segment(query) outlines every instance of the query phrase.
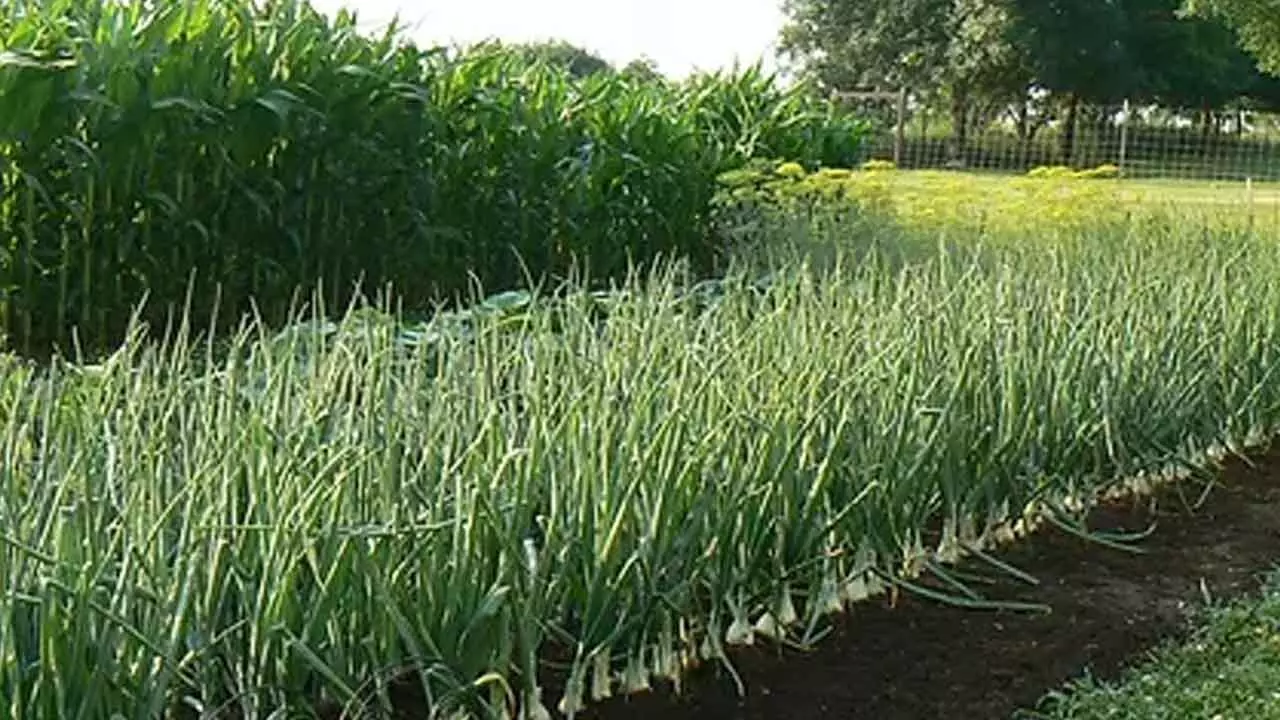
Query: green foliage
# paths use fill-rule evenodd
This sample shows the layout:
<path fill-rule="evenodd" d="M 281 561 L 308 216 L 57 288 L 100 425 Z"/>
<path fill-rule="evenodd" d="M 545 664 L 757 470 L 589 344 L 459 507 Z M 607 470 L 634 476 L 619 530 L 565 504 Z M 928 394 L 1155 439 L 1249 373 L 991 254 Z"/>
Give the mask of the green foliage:
<path fill-rule="evenodd" d="M 633 80 L 644 82 L 659 82 L 664 80 L 664 76 L 660 73 L 655 62 L 649 58 L 640 58 L 630 62 L 619 71 L 620 74 Z"/>
<path fill-rule="evenodd" d="M 582 78 L 601 73 L 608 74 L 616 71 L 609 62 L 591 51 L 562 40 L 519 44 L 497 44 L 522 60 L 531 64 L 541 62 L 562 69 L 575 78 Z"/>
<path fill-rule="evenodd" d="M 195 325 L 237 320 L 252 298 L 267 319 L 282 319 L 296 293 L 321 285 L 331 306 L 341 307 L 359 280 L 367 291 L 391 284 L 411 308 L 469 293 L 475 280 L 489 287 L 512 287 L 580 267 L 603 279 L 658 256 L 682 256 L 705 268 L 718 256 L 707 215 L 716 175 L 757 154 L 780 155 L 810 163 L 852 163 L 863 133 L 861 124 L 818 101 L 802 86 L 784 90 L 758 69 L 673 86 L 599 72 L 575 81 L 563 68 L 493 44 L 460 51 L 420 50 L 397 40 L 394 28 L 381 38 L 364 38 L 347 12 L 332 21 L 298 0 L 251 4 L 222 0 L 170 3 L 58 0 L 0 5 L 0 221 L 0 328 L 20 350 L 39 352 L 77 330 L 86 345 L 117 341 L 136 303 L 149 296 L 147 319 L 164 322 L 171 303 L 187 302 Z"/>
<path fill-rule="evenodd" d="M 1029 50 L 1037 80 L 1048 89 L 1070 93 L 1091 102 L 1108 102 L 1123 98 L 1216 107 L 1250 93 L 1256 85 L 1257 71 L 1229 32 L 1216 21 L 1199 17 L 1179 19 L 1180 0 L 1130 0 L 1122 4 L 1103 0 L 1014 0 L 1016 11 L 1015 38 Z"/>
<path fill-rule="evenodd" d="M 1196 6 L 1203 17 L 1181 17 L 1181 0 L 974 0 L 788 0 L 785 7 L 789 20 L 782 32 L 781 49 L 830 87 L 843 88 L 877 86 L 939 91 L 955 100 L 970 96 L 1003 100 L 1020 97 L 1031 84 L 1102 103 L 1124 97 L 1216 106 L 1257 90 L 1257 72 L 1218 18 L 1255 17 L 1269 29 L 1276 28 L 1276 0 L 1208 0 Z M 1258 32 L 1256 36 L 1280 37 L 1280 32 Z"/>
<path fill-rule="evenodd" d="M 1029 50 L 1039 83 L 1055 91 L 1070 92 L 1090 100 L 1111 100 L 1124 97 L 1135 84 L 1140 71 L 1130 45 L 1124 41 L 1124 33 L 1129 30 L 1124 5 L 1106 0 L 1014 0 L 1017 20 L 1013 31 L 1017 39 Z"/>
<path fill-rule="evenodd" d="M 1029 80 L 1022 71 L 1024 62 L 1020 51 L 1008 41 L 1007 26 L 1011 19 L 1003 0 L 895 0 L 889 3 L 876 0 L 788 0 L 784 5 L 789 21 L 782 31 L 781 49 L 828 87 L 843 88 L 879 86 L 925 88 L 941 87 L 964 93 L 980 89 L 1003 92 L 1019 89 Z"/>
<path fill-rule="evenodd" d="M 1187 0 L 1184 9 L 1191 14 L 1219 19 L 1236 31 L 1243 46 L 1256 56 L 1261 68 L 1273 74 L 1280 75 L 1280 0 Z"/>

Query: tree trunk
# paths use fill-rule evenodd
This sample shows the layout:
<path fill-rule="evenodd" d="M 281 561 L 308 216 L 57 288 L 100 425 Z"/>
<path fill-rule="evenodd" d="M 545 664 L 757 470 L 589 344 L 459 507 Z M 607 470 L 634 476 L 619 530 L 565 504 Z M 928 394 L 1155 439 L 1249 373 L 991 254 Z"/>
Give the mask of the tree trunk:
<path fill-rule="evenodd" d="M 1072 165 L 1075 152 L 1075 143 L 1080 101 L 1078 95 L 1072 93 L 1069 97 L 1066 117 L 1060 140 L 1060 151 L 1061 163 L 1068 166 Z"/>

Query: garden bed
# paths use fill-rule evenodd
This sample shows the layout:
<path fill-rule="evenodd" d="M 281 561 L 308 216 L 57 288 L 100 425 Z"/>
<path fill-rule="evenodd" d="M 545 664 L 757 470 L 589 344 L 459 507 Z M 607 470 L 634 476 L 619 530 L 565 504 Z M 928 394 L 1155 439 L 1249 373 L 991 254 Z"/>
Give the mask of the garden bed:
<path fill-rule="evenodd" d="M 1005 560 L 1030 571 L 1040 582 L 1035 587 L 1004 580 L 989 588 L 992 595 L 1019 602 L 1047 604 L 1051 614 L 988 612 L 954 607 L 902 593 L 893 609 L 888 597 L 856 607 L 812 653 L 759 647 L 734 652 L 733 660 L 747 691 L 741 698 L 730 674 L 710 665 L 690 679 L 679 698 L 664 687 L 653 693 L 619 698 L 590 709 L 583 717 L 604 720 L 661 718 L 781 720 L 824 717 L 894 719 L 943 718 L 1008 718 L 1087 670 L 1096 677 L 1113 676 L 1163 640 L 1186 632 L 1188 611 L 1204 603 L 1205 590 L 1216 600 L 1256 590 L 1263 572 L 1274 566 L 1280 549 L 1280 448 L 1258 456 L 1255 467 L 1238 460 L 1228 462 L 1201 507 L 1190 510 L 1204 485 L 1189 480 L 1159 494 L 1154 510 L 1150 499 L 1100 506 L 1089 519 L 1091 529 L 1139 533 L 1155 523 L 1155 532 L 1135 545 L 1144 552 L 1135 554 L 1085 542 L 1062 531 L 1047 529 L 1001 555 Z"/>

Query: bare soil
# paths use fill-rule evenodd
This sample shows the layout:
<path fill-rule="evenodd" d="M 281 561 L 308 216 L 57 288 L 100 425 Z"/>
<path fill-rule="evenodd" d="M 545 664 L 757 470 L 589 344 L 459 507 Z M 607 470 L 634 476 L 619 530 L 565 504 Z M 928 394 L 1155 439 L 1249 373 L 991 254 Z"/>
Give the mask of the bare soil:
<path fill-rule="evenodd" d="M 590 709 L 587 720 L 793 720 L 822 718 L 896 720 L 944 718 L 1006 720 L 1087 669 L 1098 677 L 1111 677 L 1166 639 L 1176 638 L 1188 629 L 1187 612 L 1203 603 L 1206 590 L 1214 599 L 1225 599 L 1258 589 L 1260 577 L 1280 560 L 1280 447 L 1246 462 L 1229 460 L 1201 506 L 1191 509 L 1206 484 L 1188 480 L 1152 499 L 1100 507 L 1089 517 L 1090 530 L 1140 532 L 1154 525 L 1155 531 L 1135 545 L 1145 552 L 1136 554 L 1093 543 L 1056 529 L 1041 531 L 1000 556 L 1039 579 L 1035 586 L 1009 579 L 985 590 L 994 598 L 1049 605 L 1051 614 L 964 609 L 905 594 L 890 608 L 887 600 L 857 606 L 812 653 L 755 647 L 734 653 L 732 660 L 747 690 L 741 698 L 730 675 L 713 664 L 689 677 L 679 697 L 668 688 L 611 700 Z"/>

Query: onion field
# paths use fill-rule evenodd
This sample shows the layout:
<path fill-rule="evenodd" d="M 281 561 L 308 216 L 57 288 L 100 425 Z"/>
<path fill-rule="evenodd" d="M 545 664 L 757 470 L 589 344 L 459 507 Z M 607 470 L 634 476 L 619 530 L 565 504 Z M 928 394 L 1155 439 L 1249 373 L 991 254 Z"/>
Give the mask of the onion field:
<path fill-rule="evenodd" d="M 365 307 L 334 324 L 308 320 L 281 334 L 251 324 L 224 344 L 131 340 L 98 366 L 8 364 L 0 393 L 0 569 L 0 698 L 11 717 L 270 717 L 282 712 L 386 711 L 397 686 L 412 683 L 438 716 L 547 717 L 551 709 L 570 715 L 595 699 L 644 689 L 699 662 L 725 662 L 732 646 L 770 640 L 819 641 L 826 618 L 880 592 L 922 591 L 921 574 L 944 578 L 962 555 L 1009 573 L 988 551 L 1045 522 L 1070 528 L 1102 492 L 1139 492 L 1216 454 L 1267 438 L 1279 422 L 1280 250 L 1271 237 L 1151 217 L 1061 236 L 1028 227 L 1021 247 L 940 244 L 932 257 L 905 261 L 891 250 L 862 247 L 856 262 L 779 266 L 765 284 L 743 274 L 690 289 L 676 271 L 639 277 L 609 294 L 562 291 L 554 297 L 499 296 L 473 310 L 409 326 Z M 984 606 L 980 592 L 951 577 L 948 601 Z M 568 692 L 546 698 L 538 682 L 559 662 Z"/>

